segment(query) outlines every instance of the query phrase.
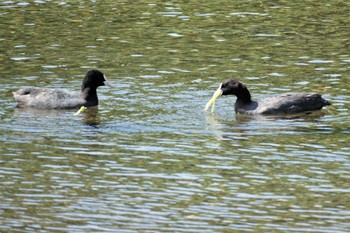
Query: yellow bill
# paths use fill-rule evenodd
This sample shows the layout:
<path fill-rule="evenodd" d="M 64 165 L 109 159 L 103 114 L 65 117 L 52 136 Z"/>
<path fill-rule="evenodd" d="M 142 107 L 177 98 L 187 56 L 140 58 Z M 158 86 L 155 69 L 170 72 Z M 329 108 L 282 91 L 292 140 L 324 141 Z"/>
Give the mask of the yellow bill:
<path fill-rule="evenodd" d="M 212 107 L 212 108 L 211 112 L 214 113 L 215 107 L 215 105 L 216 99 L 222 95 L 221 84 L 220 84 L 219 88 L 215 91 L 212 97 L 208 102 L 206 105 L 204 110 L 207 111 L 210 107 L 211 105 Z"/>
<path fill-rule="evenodd" d="M 75 113 L 73 114 L 75 115 L 79 115 L 79 114 L 87 109 L 87 107 L 83 106 Z"/>

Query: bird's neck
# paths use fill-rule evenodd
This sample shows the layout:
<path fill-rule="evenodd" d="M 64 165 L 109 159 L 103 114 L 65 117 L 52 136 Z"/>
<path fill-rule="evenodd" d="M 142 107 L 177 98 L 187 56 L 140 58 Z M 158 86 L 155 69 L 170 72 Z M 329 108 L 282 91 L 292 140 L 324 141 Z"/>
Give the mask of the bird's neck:
<path fill-rule="evenodd" d="M 94 104 L 98 104 L 98 101 L 97 92 L 95 88 L 87 87 L 83 88 L 82 89 L 82 95 L 84 99 L 88 102 L 93 102 Z"/>
<path fill-rule="evenodd" d="M 239 90 L 236 95 L 237 96 L 237 100 L 245 103 L 250 103 L 251 101 L 251 95 L 248 89 L 245 86 Z"/>

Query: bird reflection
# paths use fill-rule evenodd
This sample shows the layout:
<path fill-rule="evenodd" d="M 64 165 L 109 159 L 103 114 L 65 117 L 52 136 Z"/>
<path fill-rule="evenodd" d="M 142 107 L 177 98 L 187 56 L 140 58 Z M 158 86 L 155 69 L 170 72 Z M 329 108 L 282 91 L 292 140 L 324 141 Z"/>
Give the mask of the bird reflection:
<path fill-rule="evenodd" d="M 97 127 L 100 123 L 101 122 L 99 114 L 99 110 L 97 106 L 95 107 L 91 107 L 86 109 L 82 114 L 83 118 L 83 122 L 88 125 L 95 127 Z"/>
<path fill-rule="evenodd" d="M 233 114 L 228 116 L 224 116 L 216 114 L 205 114 L 206 125 L 207 130 L 213 131 L 215 136 L 219 139 L 240 139 L 238 140 L 246 139 L 247 136 L 265 135 L 271 133 L 281 132 L 290 133 L 298 132 L 307 130 L 309 124 L 314 124 L 320 121 L 320 119 L 326 114 L 321 111 L 314 111 L 312 112 L 306 112 L 298 114 L 294 114 L 281 116 L 249 115 L 243 114 Z"/>
<path fill-rule="evenodd" d="M 68 117 L 74 117 L 73 112 L 73 110 L 66 110 L 46 109 L 24 108 L 14 108 L 14 114 L 15 114 L 22 117 L 37 119 L 42 117 L 48 118 L 46 117 L 53 118 L 51 117 L 57 118 L 55 117 L 59 118 L 62 117 L 62 114 Z M 82 117 L 82 121 L 86 124 L 92 126 L 97 127 L 101 122 L 99 114 L 99 110 L 97 106 L 93 107 L 90 107 L 85 110 L 82 113 L 78 114 Z"/>

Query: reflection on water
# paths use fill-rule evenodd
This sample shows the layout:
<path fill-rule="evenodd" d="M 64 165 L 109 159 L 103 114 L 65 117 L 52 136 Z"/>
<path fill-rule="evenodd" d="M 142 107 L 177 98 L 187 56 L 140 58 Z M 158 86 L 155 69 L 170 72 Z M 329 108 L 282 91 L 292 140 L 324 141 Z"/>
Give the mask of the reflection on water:
<path fill-rule="evenodd" d="M 98 107 L 91 107 L 82 113 L 83 117 L 83 122 L 88 125 L 90 125 L 96 127 L 100 124 L 100 118 L 98 113 L 99 113 Z"/>
<path fill-rule="evenodd" d="M 262 1 L 258 3 L 243 1 L 230 2 L 224 0 L 203 3 L 193 2 L 106 2 L 0 1 L 0 59 L 1 63 L 0 114 L 0 232 L 43 232 L 116 232 L 218 232 L 226 231 L 289 232 L 348 232 L 350 219 L 349 158 L 349 72 L 348 3 L 323 1 L 313 2 Z M 202 109 L 219 82 L 234 77 L 248 84 L 254 99 L 285 92 L 319 92 L 334 104 L 321 111 L 306 115 L 275 117 L 235 115 L 233 104 L 236 98 L 223 98 L 217 101 L 216 114 L 205 113 Z M 10 92 L 21 87 L 33 86 L 75 89 L 81 85 L 82 74 L 93 67 L 103 70 L 115 88 L 99 89 L 100 105 L 74 117 L 75 110 L 39 110 L 16 107 Z"/>

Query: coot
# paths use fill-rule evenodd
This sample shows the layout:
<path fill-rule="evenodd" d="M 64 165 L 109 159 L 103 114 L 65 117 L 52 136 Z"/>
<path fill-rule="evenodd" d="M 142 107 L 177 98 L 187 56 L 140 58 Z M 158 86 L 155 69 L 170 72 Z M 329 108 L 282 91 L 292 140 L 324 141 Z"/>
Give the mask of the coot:
<path fill-rule="evenodd" d="M 213 104 L 212 113 L 214 110 L 214 105 L 217 98 L 222 95 L 234 95 L 237 97 L 235 105 L 235 112 L 243 114 L 260 114 L 273 115 L 290 114 L 294 114 L 322 109 L 325 105 L 331 105 L 331 103 L 323 98 L 320 94 L 297 93 L 290 93 L 274 96 L 268 97 L 264 99 L 253 101 L 250 93 L 246 86 L 241 82 L 232 78 L 221 83 L 219 87 L 207 104 L 204 110 L 207 110 Z"/>
<path fill-rule="evenodd" d="M 19 107 L 28 107 L 46 109 L 66 109 L 79 108 L 83 106 L 88 107 L 94 106 L 98 105 L 97 87 L 106 85 L 111 86 L 102 72 L 98 70 L 91 70 L 87 72 L 87 73 L 82 83 L 81 91 L 71 91 L 63 89 L 35 88 L 36 87 L 20 89 L 12 93 L 18 104 Z"/>

